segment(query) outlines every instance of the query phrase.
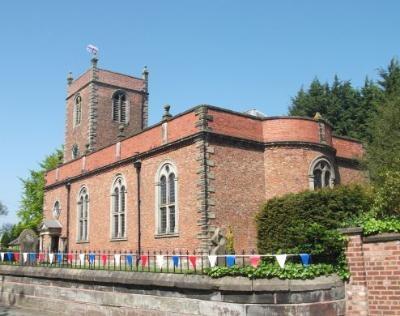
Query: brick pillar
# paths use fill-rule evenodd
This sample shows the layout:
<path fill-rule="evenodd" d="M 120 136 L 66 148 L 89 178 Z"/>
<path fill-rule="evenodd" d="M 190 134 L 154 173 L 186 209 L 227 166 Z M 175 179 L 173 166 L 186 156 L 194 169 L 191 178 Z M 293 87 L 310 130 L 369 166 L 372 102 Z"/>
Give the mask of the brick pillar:
<path fill-rule="evenodd" d="M 362 230 L 361 228 L 348 228 L 341 231 L 348 237 L 348 243 L 346 251 L 346 256 L 351 274 L 350 282 L 346 283 L 346 316 L 354 316 L 369 315 L 368 304 L 368 297 L 367 282 L 365 266 L 365 260 L 363 251 Z"/>

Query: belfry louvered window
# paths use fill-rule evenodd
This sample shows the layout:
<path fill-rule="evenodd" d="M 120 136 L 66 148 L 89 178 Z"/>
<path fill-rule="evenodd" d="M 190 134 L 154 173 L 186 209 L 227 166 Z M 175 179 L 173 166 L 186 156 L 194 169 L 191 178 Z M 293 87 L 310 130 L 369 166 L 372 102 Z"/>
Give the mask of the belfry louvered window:
<path fill-rule="evenodd" d="M 158 221 L 157 234 L 172 234 L 177 233 L 177 211 L 176 190 L 177 186 L 176 171 L 174 167 L 171 164 L 167 163 L 160 170 L 158 179 L 159 179 L 157 192 L 158 200 Z"/>
<path fill-rule="evenodd" d="M 124 124 L 128 123 L 128 104 L 126 94 L 122 91 L 117 91 L 114 95 L 112 101 L 112 115 L 113 121 Z"/>
<path fill-rule="evenodd" d="M 76 126 L 80 124 L 82 116 L 82 99 L 80 95 L 78 95 L 75 97 L 75 101 L 74 118 L 74 125 Z"/>
<path fill-rule="evenodd" d="M 80 241 L 88 241 L 88 231 L 89 209 L 89 196 L 86 188 L 84 187 L 83 187 L 80 192 L 78 198 L 78 233 L 77 240 Z"/>
<path fill-rule="evenodd" d="M 114 182 L 112 189 L 111 198 L 111 236 L 113 239 L 124 238 L 126 237 L 126 188 L 123 181 L 122 177 L 118 177 Z"/>

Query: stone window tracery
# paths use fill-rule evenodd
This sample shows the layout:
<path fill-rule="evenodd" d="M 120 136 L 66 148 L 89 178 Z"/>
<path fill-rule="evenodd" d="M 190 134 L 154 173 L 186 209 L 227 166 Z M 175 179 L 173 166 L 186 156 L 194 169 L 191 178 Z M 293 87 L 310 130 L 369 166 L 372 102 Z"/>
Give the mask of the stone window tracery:
<path fill-rule="evenodd" d="M 156 212 L 157 218 L 157 226 L 156 233 L 160 235 L 173 234 L 178 233 L 177 221 L 178 223 L 177 186 L 177 175 L 176 168 L 170 163 L 165 163 L 161 168 L 158 173 L 157 179 L 158 181 L 156 186 L 157 208 Z"/>
<path fill-rule="evenodd" d="M 326 187 L 333 187 L 335 183 L 335 172 L 330 161 L 324 157 L 319 157 L 311 164 L 310 173 L 309 178 L 310 176 L 310 188 L 314 190 Z"/>
<path fill-rule="evenodd" d="M 127 193 L 123 178 L 119 175 L 115 181 L 114 181 L 112 189 L 111 198 L 111 235 L 112 239 L 126 238 L 126 195 Z"/>
<path fill-rule="evenodd" d="M 58 201 L 56 201 L 53 207 L 53 218 L 58 219 L 60 215 L 61 211 L 60 202 Z"/>
<path fill-rule="evenodd" d="M 78 236 L 77 240 L 80 241 L 88 241 L 88 237 L 89 205 L 89 197 L 88 192 L 86 187 L 83 187 L 80 191 L 78 199 Z"/>

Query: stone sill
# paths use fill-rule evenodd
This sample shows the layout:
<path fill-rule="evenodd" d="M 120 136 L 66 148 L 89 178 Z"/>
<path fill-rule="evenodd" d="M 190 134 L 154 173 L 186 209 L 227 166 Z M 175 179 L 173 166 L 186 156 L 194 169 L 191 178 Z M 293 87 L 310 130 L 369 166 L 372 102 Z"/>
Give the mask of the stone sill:
<path fill-rule="evenodd" d="M 157 239 L 164 238 L 174 238 L 179 237 L 179 233 L 175 233 L 171 234 L 156 234 L 153 236 Z"/>
<path fill-rule="evenodd" d="M 128 240 L 129 239 L 125 237 L 123 238 L 112 238 L 108 241 L 113 242 L 128 241 Z"/>

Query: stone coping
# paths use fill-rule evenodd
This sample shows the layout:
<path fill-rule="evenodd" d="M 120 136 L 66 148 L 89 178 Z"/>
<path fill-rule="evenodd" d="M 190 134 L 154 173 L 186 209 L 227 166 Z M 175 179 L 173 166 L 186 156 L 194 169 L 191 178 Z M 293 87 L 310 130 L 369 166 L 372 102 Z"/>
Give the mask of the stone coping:
<path fill-rule="evenodd" d="M 14 276 L 45 279 L 70 282 L 75 281 L 87 283 L 95 283 L 112 286 L 116 285 L 133 286 L 153 287 L 171 289 L 234 292 L 238 292 L 252 294 L 256 292 L 294 292 L 328 290 L 338 287 L 342 287 L 343 283 L 337 275 L 323 276 L 308 280 L 282 280 L 277 278 L 267 279 L 259 279 L 251 280 L 245 277 L 226 277 L 215 279 L 201 275 L 161 273 L 140 272 L 108 271 L 56 268 L 17 266 L 0 265 L 0 275 Z"/>
<path fill-rule="evenodd" d="M 363 242 L 366 243 L 380 242 L 384 242 L 400 240 L 400 233 L 382 233 L 380 234 L 368 236 L 363 238 Z"/>

